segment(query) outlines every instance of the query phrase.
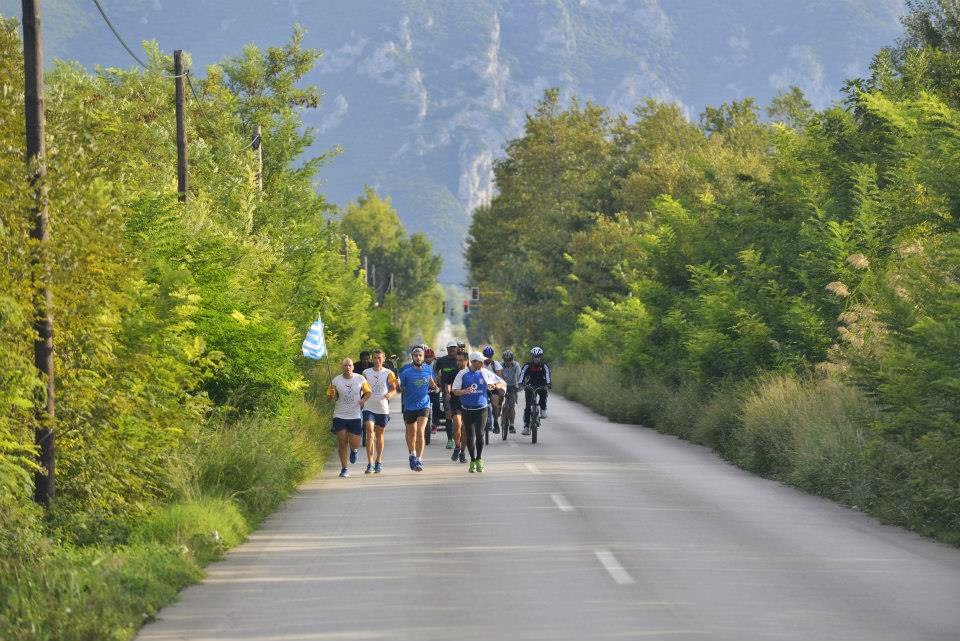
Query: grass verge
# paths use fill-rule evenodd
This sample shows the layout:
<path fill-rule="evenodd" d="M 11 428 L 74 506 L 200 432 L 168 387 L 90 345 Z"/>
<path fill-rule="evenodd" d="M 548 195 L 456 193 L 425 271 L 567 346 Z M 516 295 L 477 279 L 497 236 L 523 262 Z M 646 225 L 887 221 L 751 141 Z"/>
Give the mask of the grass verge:
<path fill-rule="evenodd" d="M 326 412 L 301 400 L 279 417 L 251 417 L 232 424 L 207 425 L 200 436 L 179 501 L 158 508 L 131 528 L 126 544 L 113 547 L 59 545 L 44 535 L 33 506 L 1 506 L 0 515 L 0 640 L 12 641 L 129 641 L 144 622 L 151 620 L 162 607 L 174 601 L 179 590 L 202 579 L 202 567 L 236 545 L 304 479 L 320 470 L 332 447 Z"/>

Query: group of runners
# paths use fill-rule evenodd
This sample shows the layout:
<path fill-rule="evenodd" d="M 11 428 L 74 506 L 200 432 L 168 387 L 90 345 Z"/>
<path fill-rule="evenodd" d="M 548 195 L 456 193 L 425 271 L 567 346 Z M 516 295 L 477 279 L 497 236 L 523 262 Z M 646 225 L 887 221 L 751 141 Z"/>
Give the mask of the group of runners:
<path fill-rule="evenodd" d="M 410 470 L 422 473 L 428 423 L 433 423 L 432 430 L 444 419 L 452 461 L 466 464 L 469 453 L 469 473 L 482 473 L 485 468 L 483 453 L 486 430 L 492 421 L 492 432 L 499 434 L 501 429 L 515 432 L 515 409 L 520 389 L 524 388 L 523 434 L 529 434 L 530 409 L 533 402 L 539 405 L 541 418 L 546 418 L 547 392 L 552 386 L 550 371 L 540 347 L 530 349 L 530 360 L 521 367 L 512 351 L 504 350 L 501 362 L 494 359 L 495 350 L 488 345 L 481 351 L 468 352 L 463 342 L 454 340 L 446 344 L 446 355 L 436 358 L 434 351 L 424 344 L 410 349 L 410 361 L 397 369 L 380 349 L 362 353 L 357 365 L 348 357 L 341 362 L 341 373 L 331 381 L 326 393 L 335 403 L 332 428 L 338 439 L 338 452 L 341 465 L 340 477 L 349 477 L 349 465 L 357 462 L 362 441 L 366 442 L 367 464 L 365 474 L 379 474 L 383 470 L 384 431 L 390 421 L 389 400 L 400 393 Z"/>

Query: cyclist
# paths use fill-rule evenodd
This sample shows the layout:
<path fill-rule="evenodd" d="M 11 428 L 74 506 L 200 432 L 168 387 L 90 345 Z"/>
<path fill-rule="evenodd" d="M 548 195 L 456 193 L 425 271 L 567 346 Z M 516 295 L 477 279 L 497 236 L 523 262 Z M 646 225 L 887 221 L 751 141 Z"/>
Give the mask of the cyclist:
<path fill-rule="evenodd" d="M 403 418 L 406 428 L 406 437 L 409 453 L 410 469 L 418 472 L 423 471 L 422 457 L 425 449 L 425 430 L 429 409 L 429 392 L 437 388 L 432 371 L 423 364 L 424 350 L 419 346 L 415 346 L 411 351 L 412 362 L 399 372 L 399 386 L 402 393 L 402 402 Z"/>
<path fill-rule="evenodd" d="M 530 351 L 531 360 L 523 366 L 520 376 L 520 384 L 524 386 L 528 385 L 540 388 L 537 392 L 541 413 L 541 418 L 546 418 L 547 402 L 547 390 L 552 388 L 552 384 L 549 367 L 543 360 L 543 350 L 539 347 L 533 347 Z M 534 389 L 525 388 L 524 430 L 523 435 L 530 434 L 529 424 L 531 403 L 538 401 L 534 397 Z"/>
<path fill-rule="evenodd" d="M 458 351 L 456 368 L 446 386 L 446 392 L 450 405 L 450 410 L 452 418 L 452 427 L 455 443 L 451 460 L 455 462 L 465 463 L 467 450 L 464 435 L 462 409 L 460 398 L 452 393 L 452 385 L 458 374 L 462 371 L 466 370 L 468 366 L 467 355 Z"/>
<path fill-rule="evenodd" d="M 501 410 L 502 415 L 501 419 L 504 429 L 509 428 L 510 433 L 516 433 L 515 425 L 516 407 L 518 396 L 518 389 L 521 379 L 521 366 L 514 358 L 513 352 L 509 350 L 505 350 L 502 354 L 503 361 L 502 363 L 503 367 L 500 374 L 507 386 L 505 398 Z"/>
<path fill-rule="evenodd" d="M 502 403 L 502 398 L 499 393 L 494 393 L 490 395 L 490 400 L 488 416 L 488 424 L 493 423 L 493 434 L 500 434 L 500 414 Z M 501 376 L 503 368 L 500 362 L 493 359 L 495 351 L 492 347 L 488 345 L 483 349 L 482 353 L 484 357 L 484 367 L 496 375 Z"/>
<path fill-rule="evenodd" d="M 385 353 L 380 349 L 374 349 L 373 354 L 373 366 L 363 371 L 363 376 L 372 389 L 372 394 L 366 401 L 363 408 L 363 416 L 368 463 L 365 473 L 381 473 L 384 448 L 384 430 L 390 420 L 389 411 L 389 399 L 396 395 L 397 379 L 392 371 L 384 367 Z"/>
<path fill-rule="evenodd" d="M 464 429 L 471 460 L 469 472 L 483 472 L 485 466 L 482 456 L 484 441 L 484 434 L 491 392 L 495 390 L 505 390 L 506 386 L 504 380 L 484 367 L 484 356 L 478 352 L 472 352 L 469 357 L 470 361 L 469 369 L 460 371 L 452 386 L 453 394 L 460 398 L 462 408 Z"/>
<path fill-rule="evenodd" d="M 331 431 L 338 437 L 338 453 L 341 464 L 340 477 L 348 477 L 348 448 L 349 450 L 349 464 L 356 463 L 362 431 L 362 420 L 361 409 L 364 403 L 371 395 L 371 389 L 364 376 L 353 373 L 353 361 L 349 358 L 344 358 L 341 364 L 341 374 L 334 378 L 327 389 L 327 397 L 335 401 Z"/>

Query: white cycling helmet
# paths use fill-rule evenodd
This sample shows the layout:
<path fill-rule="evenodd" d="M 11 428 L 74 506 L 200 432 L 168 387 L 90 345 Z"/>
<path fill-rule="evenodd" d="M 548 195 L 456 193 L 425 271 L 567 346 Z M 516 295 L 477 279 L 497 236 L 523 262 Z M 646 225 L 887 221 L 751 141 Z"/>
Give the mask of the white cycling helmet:
<path fill-rule="evenodd" d="M 538 357 L 543 356 L 544 352 L 542 348 L 538 347 L 533 347 L 530 351 L 530 355 L 534 357 Z"/>

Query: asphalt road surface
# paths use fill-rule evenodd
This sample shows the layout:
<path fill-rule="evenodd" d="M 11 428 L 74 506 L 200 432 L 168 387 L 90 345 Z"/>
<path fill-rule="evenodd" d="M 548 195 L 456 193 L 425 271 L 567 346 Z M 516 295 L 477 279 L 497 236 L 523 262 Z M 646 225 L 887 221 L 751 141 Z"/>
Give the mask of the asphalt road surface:
<path fill-rule="evenodd" d="M 140 641 L 502 640 L 635 639 L 950 641 L 960 640 L 960 553 L 834 504 L 751 475 L 725 463 L 709 451 L 641 427 L 614 424 L 576 404 L 554 397 L 537 446 L 525 438 L 490 441 L 483 474 L 468 474 L 466 465 L 451 463 L 443 437 L 428 445 L 424 473 L 410 472 L 398 413 L 389 425 L 384 474 L 365 476 L 363 450 L 350 478 L 340 480 L 335 462 L 279 509 L 249 541 L 212 566 L 204 583 L 188 589 L 139 634 Z"/>

